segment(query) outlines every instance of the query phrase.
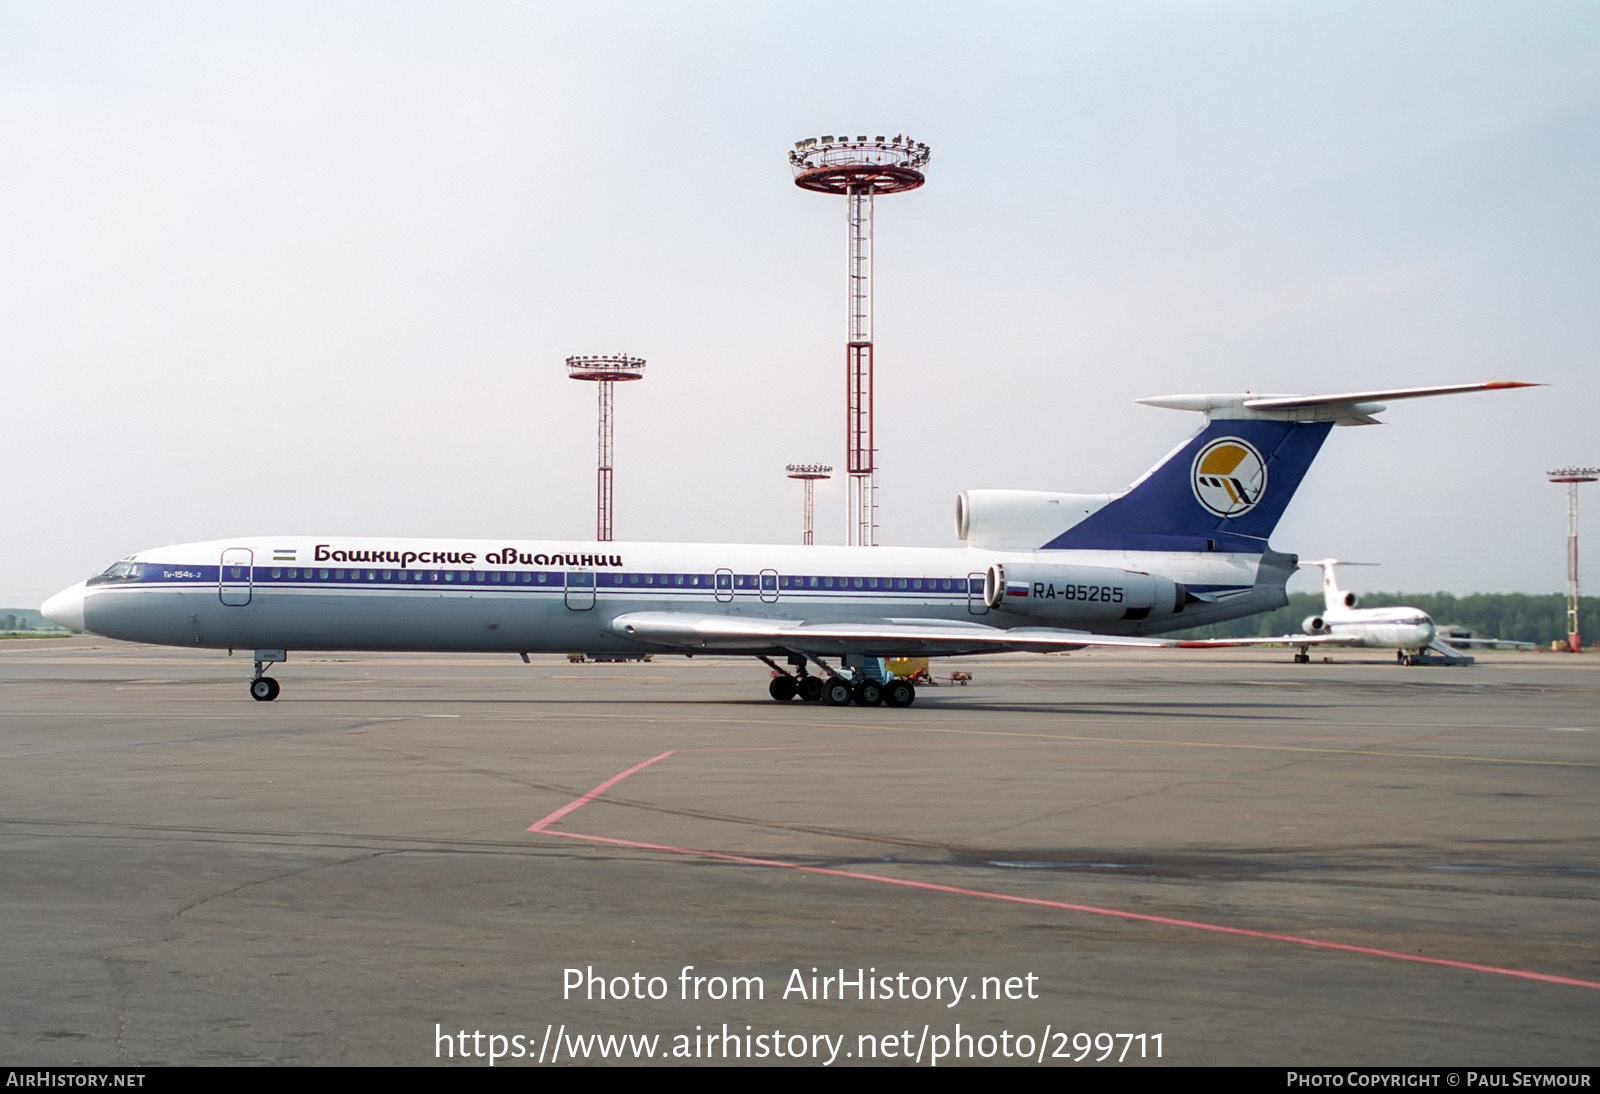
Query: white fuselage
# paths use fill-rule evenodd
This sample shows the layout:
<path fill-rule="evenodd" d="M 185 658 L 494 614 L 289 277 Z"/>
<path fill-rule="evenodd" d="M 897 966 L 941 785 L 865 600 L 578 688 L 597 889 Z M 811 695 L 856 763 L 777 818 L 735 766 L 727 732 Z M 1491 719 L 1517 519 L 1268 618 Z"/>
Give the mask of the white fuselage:
<path fill-rule="evenodd" d="M 1342 591 L 1337 580 L 1337 568 L 1341 565 L 1367 565 L 1363 563 L 1343 563 L 1335 558 L 1307 562 L 1302 565 L 1320 567 L 1323 575 L 1324 610 L 1320 616 L 1309 618 L 1303 628 L 1306 634 L 1323 636 L 1340 645 L 1422 651 L 1434 641 L 1436 630 L 1432 617 L 1418 608 L 1402 606 L 1359 608 L 1355 594 Z"/>
<path fill-rule="evenodd" d="M 1350 646 L 1413 650 L 1426 649 L 1435 637 L 1435 624 L 1428 614 L 1418 609 L 1405 607 L 1363 609 L 1330 609 L 1322 614 L 1323 630 L 1309 633 L 1327 634 Z"/>
<path fill-rule="evenodd" d="M 290 537 L 223 540 L 142 551 L 46 603 L 50 617 L 111 638 L 199 648 L 637 653 L 681 648 L 682 643 L 655 643 L 614 623 L 619 616 L 653 612 L 818 622 L 941 621 L 993 628 L 1087 628 L 1110 636 L 1152 634 L 1267 610 L 1284 602 L 1282 569 L 1265 574 L 1259 555 L 1212 552 L 1062 551 L 1004 552 L 972 549 L 856 548 L 815 546 Z M 1027 593 L 1014 592 L 992 607 L 985 599 L 985 574 L 996 562 L 1032 576 L 1066 573 L 1067 581 L 1031 580 Z M 1127 608 L 1136 593 L 1158 581 L 1179 590 L 1178 604 L 1158 603 L 1154 611 Z M 721 642 L 724 652 L 768 653 L 780 648 L 767 641 Z M 906 652 L 970 652 L 944 645 Z M 1183 608 L 1184 589 L 1202 594 Z"/>

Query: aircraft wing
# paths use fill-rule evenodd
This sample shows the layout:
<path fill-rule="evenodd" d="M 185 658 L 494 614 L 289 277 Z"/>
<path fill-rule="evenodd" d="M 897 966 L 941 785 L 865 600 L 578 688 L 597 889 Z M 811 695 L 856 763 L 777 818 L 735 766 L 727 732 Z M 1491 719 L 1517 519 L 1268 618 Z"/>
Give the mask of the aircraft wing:
<path fill-rule="evenodd" d="M 1181 640 L 1175 643 L 1179 648 L 1218 648 L 1253 645 L 1292 645 L 1296 646 L 1319 645 L 1334 645 L 1339 646 L 1359 644 L 1359 640 L 1350 637 L 1334 635 L 1306 635 L 1302 634 L 1273 637 L 1257 637 Z"/>
<path fill-rule="evenodd" d="M 1492 638 L 1447 636 L 1448 635 L 1436 635 L 1436 642 L 1441 642 L 1452 647 L 1479 648 L 1493 649 L 1498 648 L 1525 649 L 1537 648 L 1538 643 Z"/>
<path fill-rule="evenodd" d="M 814 654 L 945 655 L 1016 651 L 1041 652 L 1073 650 L 1089 646 L 1173 648 L 1182 644 L 1174 640 L 1109 635 L 1042 627 L 1003 629 L 978 624 L 937 620 L 889 618 L 846 623 L 800 621 L 753 615 L 720 615 L 656 611 L 619 614 L 610 624 L 612 630 L 650 647 L 748 653 L 797 650 Z"/>

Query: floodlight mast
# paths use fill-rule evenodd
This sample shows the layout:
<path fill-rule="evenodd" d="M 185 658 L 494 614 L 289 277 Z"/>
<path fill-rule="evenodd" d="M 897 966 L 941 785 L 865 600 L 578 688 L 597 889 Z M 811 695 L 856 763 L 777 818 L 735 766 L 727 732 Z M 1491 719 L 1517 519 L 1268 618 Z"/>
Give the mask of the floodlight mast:
<path fill-rule="evenodd" d="M 931 156 L 927 145 L 899 135 L 889 139 L 881 135 L 874 138 L 825 136 L 798 141 L 789 155 L 796 185 L 803 189 L 847 197 L 849 240 L 847 268 L 847 472 L 849 476 L 847 530 L 849 545 L 874 545 L 877 537 L 876 454 L 874 426 L 874 376 L 872 306 L 873 195 L 900 193 L 920 187 L 926 179 L 922 171 Z"/>
<path fill-rule="evenodd" d="M 624 355 L 575 356 L 565 359 L 569 378 L 594 382 L 599 386 L 596 537 L 599 542 L 610 542 L 613 538 L 612 474 L 613 470 L 613 382 L 642 379 L 645 360 Z"/>
<path fill-rule="evenodd" d="M 1568 522 L 1567 545 L 1567 641 L 1569 651 L 1576 653 L 1583 651 L 1579 619 L 1579 574 L 1578 485 L 1600 479 L 1600 468 L 1588 467 L 1565 467 L 1547 472 L 1550 482 L 1567 484 L 1567 514 Z"/>
<path fill-rule="evenodd" d="M 788 478 L 800 480 L 804 483 L 803 520 L 803 545 L 813 545 L 814 487 L 816 481 L 831 478 L 832 467 L 827 465 L 809 464 L 789 464 L 786 469 Z"/>

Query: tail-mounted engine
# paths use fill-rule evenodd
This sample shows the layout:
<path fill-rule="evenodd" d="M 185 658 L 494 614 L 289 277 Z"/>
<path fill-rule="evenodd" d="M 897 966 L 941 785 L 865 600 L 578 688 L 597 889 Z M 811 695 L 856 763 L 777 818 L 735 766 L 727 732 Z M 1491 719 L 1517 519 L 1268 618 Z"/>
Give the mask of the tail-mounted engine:
<path fill-rule="evenodd" d="M 1084 495 L 995 489 L 966 491 L 958 496 L 956 510 L 956 535 L 971 547 L 1001 550 L 1033 550 L 1039 548 L 1109 503 L 1112 494 Z"/>
<path fill-rule="evenodd" d="M 1329 631 L 1326 621 L 1322 616 L 1308 616 L 1303 622 L 1302 627 L 1303 632 L 1309 635 L 1323 635 Z"/>
<path fill-rule="evenodd" d="M 1184 585 L 1151 574 L 1114 568 L 1009 562 L 991 564 L 985 573 L 984 600 L 991 609 L 1019 614 L 1063 625 L 1109 620 L 1134 620 L 1175 615 L 1182 611 L 1188 597 Z"/>

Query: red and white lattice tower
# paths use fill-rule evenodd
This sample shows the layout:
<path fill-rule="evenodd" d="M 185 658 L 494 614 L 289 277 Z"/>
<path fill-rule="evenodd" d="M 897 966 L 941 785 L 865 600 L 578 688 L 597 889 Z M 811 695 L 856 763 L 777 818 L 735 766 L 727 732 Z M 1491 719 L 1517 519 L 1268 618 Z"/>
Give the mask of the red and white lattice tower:
<path fill-rule="evenodd" d="M 1581 652 L 1582 644 L 1579 621 L 1579 578 L 1578 555 L 1579 536 L 1578 523 L 1578 485 L 1596 481 L 1600 474 L 1600 468 L 1586 467 L 1568 467 L 1552 470 L 1547 473 L 1551 482 L 1567 484 L 1568 491 L 1567 506 L 1568 525 L 1567 544 L 1567 615 L 1568 647 L 1571 652 Z"/>
<path fill-rule="evenodd" d="M 597 382 L 599 386 L 599 404 L 596 538 L 604 543 L 613 540 L 612 474 L 613 470 L 613 386 L 615 382 L 642 379 L 646 360 L 623 355 L 607 356 L 573 356 L 566 359 L 569 378 Z"/>
<path fill-rule="evenodd" d="M 802 480 L 804 487 L 803 526 L 803 545 L 813 545 L 814 488 L 816 480 L 824 480 L 831 477 L 832 466 L 813 464 L 789 464 L 786 469 L 788 478 Z"/>
<path fill-rule="evenodd" d="M 800 140 L 789 155 L 796 185 L 810 191 L 847 196 L 849 238 L 848 265 L 847 406 L 848 544 L 872 546 L 876 541 L 877 503 L 874 477 L 876 457 L 873 410 L 872 268 L 874 195 L 899 193 L 920 187 L 926 181 L 922 169 L 931 157 L 927 145 L 899 135 L 893 138 L 828 136 Z"/>

